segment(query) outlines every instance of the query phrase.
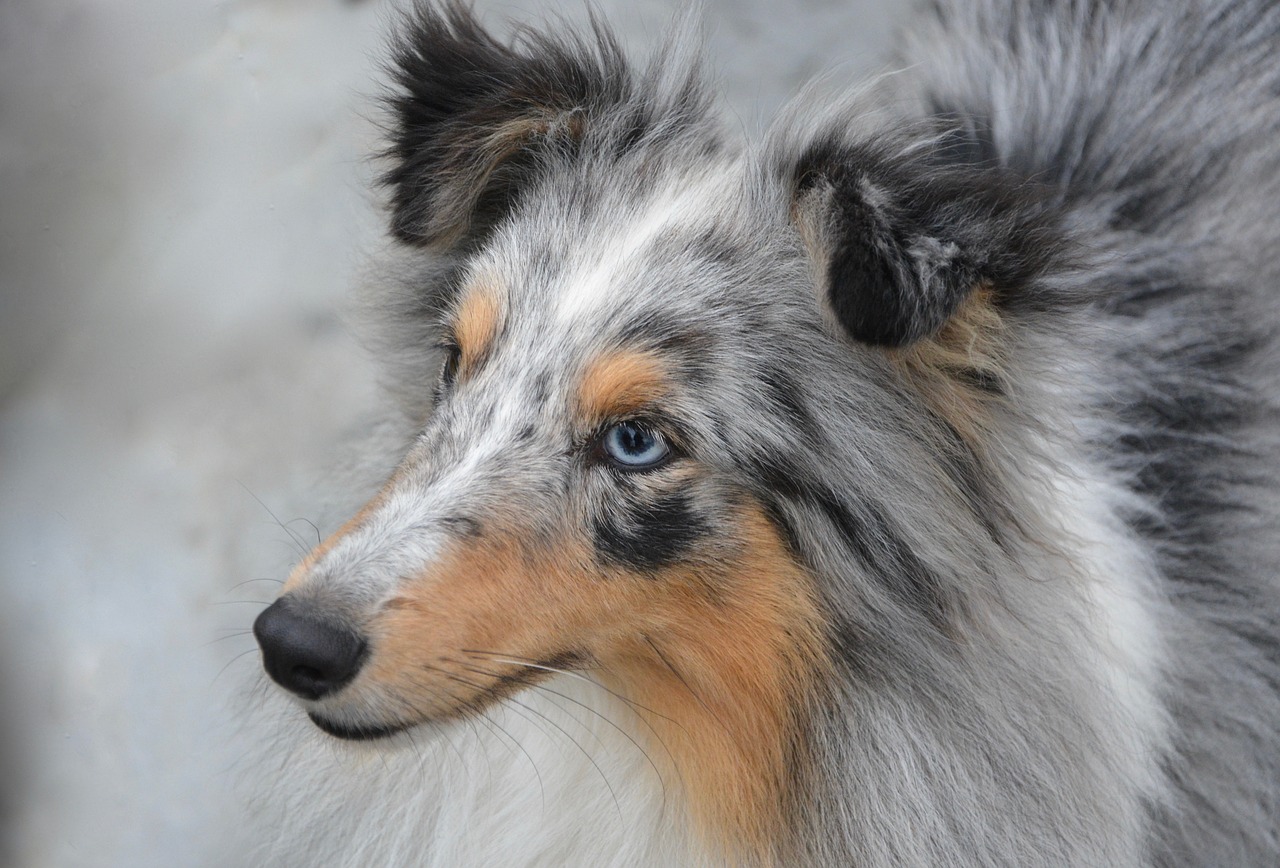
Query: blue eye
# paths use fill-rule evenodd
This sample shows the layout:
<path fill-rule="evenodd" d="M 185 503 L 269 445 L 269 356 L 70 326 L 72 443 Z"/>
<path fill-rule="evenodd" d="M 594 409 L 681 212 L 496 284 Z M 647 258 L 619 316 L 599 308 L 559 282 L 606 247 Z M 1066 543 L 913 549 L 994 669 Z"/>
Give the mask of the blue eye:
<path fill-rule="evenodd" d="M 617 465 L 626 469 L 650 469 L 662 463 L 670 455 L 670 448 L 661 434 L 636 422 L 626 421 L 614 425 L 606 431 L 601 441 L 601 447 L 606 456 Z"/>

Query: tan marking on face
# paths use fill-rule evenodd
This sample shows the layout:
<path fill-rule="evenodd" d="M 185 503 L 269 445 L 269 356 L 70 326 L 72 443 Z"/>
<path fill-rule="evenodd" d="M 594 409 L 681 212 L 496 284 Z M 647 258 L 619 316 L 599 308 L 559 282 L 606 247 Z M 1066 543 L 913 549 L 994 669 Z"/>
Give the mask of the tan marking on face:
<path fill-rule="evenodd" d="M 707 842 L 722 848 L 733 863 L 766 864 L 774 862 L 774 846 L 803 804 L 794 786 L 810 758 L 804 754 L 804 723 L 830 664 L 812 578 L 792 558 L 774 526 L 755 508 L 742 515 L 735 535 L 739 545 L 738 556 L 711 569 L 680 565 L 664 572 L 658 580 L 671 588 L 648 615 L 655 628 L 617 643 L 607 677 L 636 702 L 661 714 L 647 717 L 677 760 L 695 821 Z M 707 587 L 716 587 L 715 599 L 708 598 Z"/>
<path fill-rule="evenodd" d="M 771 863 L 772 846 L 798 805 L 792 777 L 803 766 L 801 726 L 827 658 L 810 577 L 791 558 L 773 526 L 754 508 L 745 511 L 731 540 L 717 540 L 715 558 L 704 554 L 686 564 L 643 576 L 598 567 L 588 543 L 566 538 L 544 545 L 505 534 L 457 546 L 399 594 L 369 627 L 372 654 L 360 680 L 390 693 L 424 717 L 445 718 L 490 704 L 510 692 L 500 676 L 520 673 L 520 668 L 491 658 L 544 661 L 569 652 L 594 660 L 608 687 L 654 713 L 641 712 L 658 738 L 648 749 L 670 785 L 680 781 L 697 831 L 735 862 Z"/>
<path fill-rule="evenodd" d="M 624 417 L 657 403 L 670 394 L 670 385 L 660 360 L 651 353 L 622 351 L 598 357 L 587 367 L 579 388 L 578 414 L 583 426 L 590 426 L 603 419 Z"/>
<path fill-rule="evenodd" d="M 352 687 L 399 710 L 397 722 L 453 718 L 491 706 L 523 686 L 511 677 L 545 674 L 504 660 L 549 661 L 578 654 L 609 689 L 631 701 L 644 722 L 633 730 L 672 791 L 682 793 L 695 834 L 732 864 L 775 864 L 778 843 L 804 806 L 798 781 L 806 769 L 805 725 L 831 663 L 814 586 L 758 505 L 745 505 L 728 530 L 675 565 L 642 574 L 600 565 L 585 528 L 565 530 L 550 538 L 530 536 L 515 516 L 493 518 L 481 538 L 450 542 L 443 555 L 400 586 L 395 596 L 363 623 L 371 655 Z M 660 366 L 647 354 L 614 354 L 593 364 L 581 391 L 583 406 L 605 415 L 650 402 L 666 390 Z M 290 591 L 339 539 L 365 525 L 384 503 L 395 477 L 377 496 L 301 564 L 285 589 Z"/>
<path fill-rule="evenodd" d="M 486 282 L 471 289 L 462 300 L 457 309 L 453 323 L 454 335 L 461 352 L 458 376 L 463 377 L 471 375 L 489 352 L 501 326 L 503 307 L 496 286 Z"/>
<path fill-rule="evenodd" d="M 1003 380 L 1005 365 L 1004 335 L 1007 327 L 994 303 L 992 289 L 980 285 L 964 302 L 937 334 L 908 347 L 888 351 L 890 357 L 907 380 L 929 403 L 972 447 L 979 448 L 987 441 L 991 403 L 1000 399 L 964 381 L 958 374 L 970 370 L 997 381 Z"/>
<path fill-rule="evenodd" d="M 467 653 L 480 651 L 538 660 L 557 656 L 590 634 L 590 625 L 576 620 L 571 598 L 587 576 L 567 550 L 561 563 L 534 556 L 501 542 L 457 548 L 391 600 L 370 630 L 373 652 L 366 675 L 381 687 L 393 687 L 397 696 L 407 697 L 423 717 L 449 718 L 466 709 L 489 705 L 494 697 L 487 694 L 503 676 L 520 668 Z M 549 625 L 572 620 L 572 629 L 549 630 Z"/>

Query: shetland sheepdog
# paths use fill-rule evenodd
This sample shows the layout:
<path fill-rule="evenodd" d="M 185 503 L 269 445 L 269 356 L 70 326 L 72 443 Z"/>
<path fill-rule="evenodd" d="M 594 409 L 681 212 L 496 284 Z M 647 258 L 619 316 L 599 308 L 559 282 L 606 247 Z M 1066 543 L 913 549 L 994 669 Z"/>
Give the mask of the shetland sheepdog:
<path fill-rule="evenodd" d="M 1269 1 L 937 0 L 899 46 L 899 71 L 845 95 L 802 94 L 756 142 L 723 128 L 687 27 L 645 62 L 631 62 L 605 25 L 495 37 L 460 3 L 419 4 L 405 15 L 393 44 L 385 180 L 393 252 L 380 284 L 395 468 L 369 502 L 299 564 L 255 626 L 266 672 L 281 688 L 265 704 L 273 729 L 258 802 L 264 863 L 310 865 L 1274 866 L 1280 863 L 1280 600 L 1277 551 L 1280 240 L 1280 7 Z"/>

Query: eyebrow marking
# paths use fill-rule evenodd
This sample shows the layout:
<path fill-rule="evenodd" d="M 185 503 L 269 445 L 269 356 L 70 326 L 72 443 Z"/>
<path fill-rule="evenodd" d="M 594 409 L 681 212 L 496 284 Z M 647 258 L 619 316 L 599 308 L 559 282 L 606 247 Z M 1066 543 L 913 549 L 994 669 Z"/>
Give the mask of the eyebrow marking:
<path fill-rule="evenodd" d="M 617 351 L 597 357 L 586 369 L 578 392 L 578 413 L 586 428 L 602 419 L 629 415 L 657 403 L 670 394 L 670 382 L 663 364 L 653 353 L 633 351 Z"/>
<path fill-rule="evenodd" d="M 496 286 L 489 281 L 474 286 L 461 300 L 454 315 L 453 332 L 461 353 L 459 374 L 465 375 L 473 372 L 488 354 L 502 324 L 503 308 Z"/>

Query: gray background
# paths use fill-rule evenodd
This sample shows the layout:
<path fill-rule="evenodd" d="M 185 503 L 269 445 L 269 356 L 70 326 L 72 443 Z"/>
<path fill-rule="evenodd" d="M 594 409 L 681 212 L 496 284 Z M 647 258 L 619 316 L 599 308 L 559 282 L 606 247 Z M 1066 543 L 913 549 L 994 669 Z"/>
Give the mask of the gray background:
<path fill-rule="evenodd" d="M 342 318 L 343 302 L 382 242 L 367 156 L 377 144 L 370 101 L 391 5 L 324 0 L 6 0 L 0 4 L 0 864 L 27 866 L 246 865 L 232 781 L 239 772 L 234 699 L 258 664 L 248 625 L 282 578 L 298 552 L 267 506 L 310 542 L 316 533 L 300 516 L 323 523 L 324 503 L 345 498 L 330 474 L 375 398 L 373 368 Z M 808 78 L 824 70 L 852 82 L 877 65 L 902 8 L 890 0 L 711 0 L 704 4 L 711 64 L 728 99 L 730 121 L 754 131 Z M 666 0 L 599 0 L 605 14 L 639 52 L 654 42 L 680 4 Z M 480 3 L 486 22 L 537 19 L 557 4 L 531 1 Z M 575 1 L 558 10 L 580 20 L 585 7 Z"/>

